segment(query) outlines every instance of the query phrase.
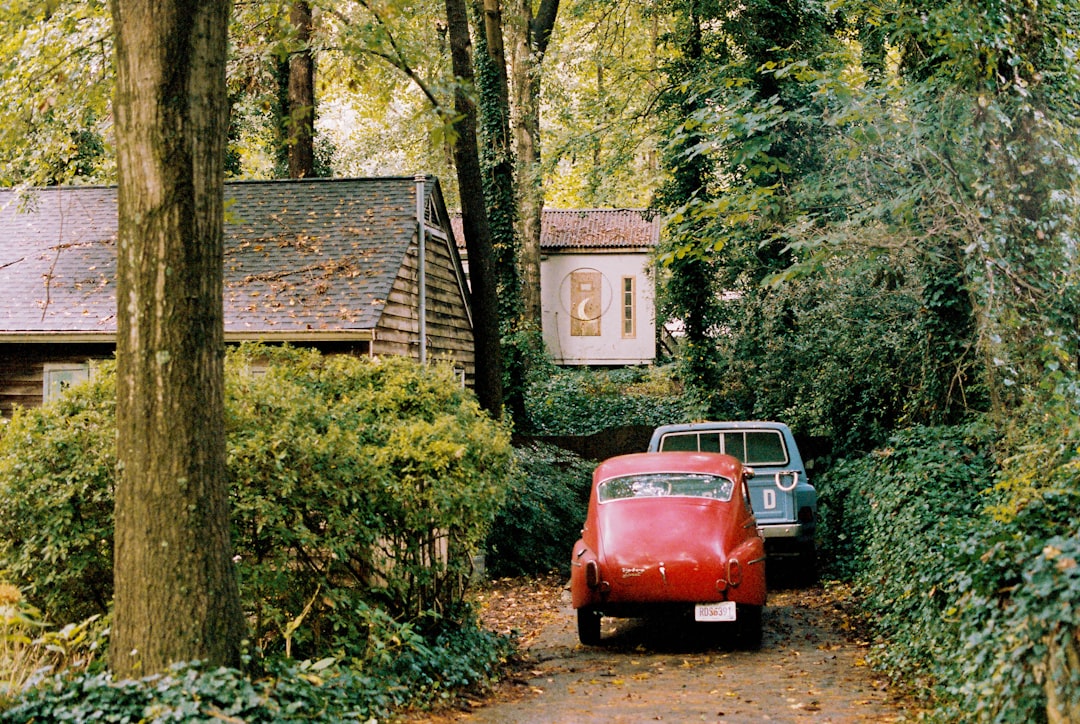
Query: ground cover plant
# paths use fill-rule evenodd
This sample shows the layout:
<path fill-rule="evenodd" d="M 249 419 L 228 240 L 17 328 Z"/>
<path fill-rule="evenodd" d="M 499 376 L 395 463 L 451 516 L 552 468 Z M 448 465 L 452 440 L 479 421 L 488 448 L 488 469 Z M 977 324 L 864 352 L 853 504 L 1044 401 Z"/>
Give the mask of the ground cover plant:
<path fill-rule="evenodd" d="M 486 415 L 447 367 L 422 368 L 406 360 L 329 357 L 299 349 L 246 346 L 229 353 L 227 365 L 228 469 L 231 487 L 235 560 L 250 631 L 251 668 L 275 679 L 274 690 L 317 680 L 357 692 L 324 702 L 325 707 L 349 704 L 378 715 L 385 707 L 442 696 L 449 690 L 486 680 L 509 649 L 504 642 L 479 631 L 464 600 L 473 560 L 502 501 L 512 464 L 508 429 Z M 49 622 L 71 622 L 108 614 L 111 595 L 111 494 L 115 452 L 113 376 L 107 364 L 90 384 L 73 391 L 57 404 L 16 414 L 0 436 L 0 568 Z M 194 676 L 221 682 L 243 675 L 184 671 L 177 679 Z M 67 687 L 51 688 L 40 706 L 54 706 Z M 99 672 L 89 671 L 78 685 L 97 689 Z"/>
<path fill-rule="evenodd" d="M 530 433 L 542 435 L 586 435 L 622 425 L 659 425 L 705 418 L 705 408 L 679 381 L 674 366 L 627 367 L 610 370 L 559 368 L 549 364 L 535 370 L 526 389 L 525 396 Z"/>
<path fill-rule="evenodd" d="M 914 428 L 896 432 L 885 445 L 869 455 L 843 461 L 818 480 L 823 502 L 823 544 L 829 555 L 831 573 L 853 579 L 878 638 L 871 661 L 891 675 L 895 683 L 926 695 L 932 721 L 1040 722 L 1080 712 L 1080 660 L 1077 656 L 1080 626 L 1080 543 L 1075 516 L 1078 495 L 1069 487 L 1052 485 L 1004 515 L 1000 508 L 1009 498 L 1008 469 L 1001 468 L 993 452 L 1001 441 L 983 419 L 962 426 Z"/>

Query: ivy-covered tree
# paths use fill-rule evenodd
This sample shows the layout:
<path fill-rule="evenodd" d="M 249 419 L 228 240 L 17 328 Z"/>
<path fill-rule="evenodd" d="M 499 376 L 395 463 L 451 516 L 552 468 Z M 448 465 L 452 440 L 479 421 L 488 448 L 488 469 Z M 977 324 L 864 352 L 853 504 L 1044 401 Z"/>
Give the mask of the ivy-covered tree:
<path fill-rule="evenodd" d="M 680 352 L 689 383 L 708 399 L 712 414 L 751 414 L 760 388 L 753 379 L 742 379 L 739 409 L 732 409 L 722 398 L 731 369 L 749 370 L 749 364 L 762 354 L 762 335 L 778 333 L 774 321 L 788 319 L 787 310 L 762 303 L 768 292 L 760 282 L 786 267 L 790 260 L 782 228 L 787 213 L 786 200 L 794 180 L 816 168 L 815 139 L 790 110 L 805 105 L 809 92 L 795 75 L 773 72 L 781 63 L 818 61 L 832 43 L 827 18 L 817 4 L 794 1 L 736 3 L 681 0 L 666 5 L 675 22 L 666 40 L 677 52 L 665 69 L 669 89 L 660 97 L 668 122 L 665 161 L 670 180 L 657 196 L 657 204 L 668 214 L 667 245 L 660 255 L 669 272 L 664 294 L 666 311 L 683 321 L 685 338 Z M 724 339 L 733 339 L 725 359 L 719 352 Z M 767 308 L 780 315 L 768 321 L 760 316 Z"/>
<path fill-rule="evenodd" d="M 671 42 L 677 44 L 677 54 L 667 67 L 670 87 L 661 100 L 672 136 L 663 158 L 670 179 L 657 193 L 654 205 L 668 214 L 669 221 L 667 231 L 668 279 L 660 308 L 665 316 L 680 319 L 683 327 L 680 348 L 684 379 L 701 398 L 708 399 L 720 388 L 720 368 L 716 338 L 721 325 L 718 270 L 715 260 L 697 250 L 686 250 L 686 240 L 698 236 L 702 226 L 691 210 L 711 202 L 716 192 L 711 158 L 698 151 L 705 139 L 694 129 L 685 127 L 682 121 L 702 109 L 709 100 L 692 83 L 676 81 L 705 71 L 707 66 L 715 66 L 718 59 L 706 56 L 704 19 L 698 2 L 692 0 L 675 6 L 675 21 Z M 719 411 L 709 402 L 710 413 L 716 415 Z"/>

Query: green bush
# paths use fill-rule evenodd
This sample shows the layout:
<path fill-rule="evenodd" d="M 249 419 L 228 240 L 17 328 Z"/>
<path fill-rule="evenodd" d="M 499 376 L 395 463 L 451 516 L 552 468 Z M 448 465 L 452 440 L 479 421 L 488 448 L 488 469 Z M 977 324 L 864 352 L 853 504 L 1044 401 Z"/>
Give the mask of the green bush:
<path fill-rule="evenodd" d="M 1080 500 L 1075 484 L 1066 485 L 1067 465 L 1046 472 L 1046 479 L 1060 478 L 1037 496 L 1028 490 L 1009 516 L 1001 516 L 1003 502 L 1015 495 L 1016 485 L 1006 485 L 991 453 L 998 442 L 986 426 L 977 421 L 966 426 L 912 429 L 896 433 L 885 447 L 864 458 L 839 463 L 817 481 L 821 498 L 823 547 L 832 573 L 853 578 L 879 639 L 871 660 L 904 686 L 931 692 L 935 708 L 929 718 L 943 721 L 1046 722 L 1048 701 L 1054 700 L 1061 710 L 1080 713 L 1080 527 L 1075 519 Z"/>
<path fill-rule="evenodd" d="M 371 721 L 389 717 L 397 709 L 408 706 L 426 706 L 456 689 L 487 685 L 500 660 L 508 654 L 508 642 L 480 629 L 473 623 L 469 626 L 447 626 L 429 640 L 408 637 L 388 666 L 389 657 L 364 669 L 339 665 L 335 660 L 303 661 L 271 660 L 258 679 L 229 668 L 206 669 L 197 664 L 178 664 L 167 674 L 116 682 L 107 673 L 51 677 L 0 714 L 0 722 L 18 724 L 27 722 L 80 721 L 148 722 L 241 721 L 251 724 L 265 723 Z"/>
<path fill-rule="evenodd" d="M 115 394 L 110 372 L 44 409 L 16 411 L 0 439 L 0 568 L 7 569 L 9 581 L 21 588 L 29 600 L 54 621 L 73 622 L 108 613 L 112 597 L 112 526 L 115 459 Z"/>
<path fill-rule="evenodd" d="M 685 393 L 674 375 L 674 367 L 637 367 L 609 370 L 550 368 L 532 378 L 525 393 L 526 405 L 532 434 L 565 435 L 586 435 L 622 425 L 657 425 L 705 418 L 705 408 Z"/>
<path fill-rule="evenodd" d="M 993 472 L 985 431 L 975 425 L 963 428 L 913 428 L 890 437 L 889 446 L 859 460 L 839 465 L 818 481 L 823 504 L 823 534 L 833 562 L 852 571 L 877 630 L 888 643 L 876 648 L 874 660 L 901 679 L 917 681 L 935 668 L 942 652 L 959 648 L 958 631 L 945 615 L 959 596 L 954 554 L 975 528 L 984 502 L 980 494 L 990 486 Z"/>
<path fill-rule="evenodd" d="M 1080 581 L 1080 526 L 1076 519 L 1080 496 L 1074 491 L 1049 494 L 1025 507 L 1016 517 L 1006 521 L 995 520 L 974 535 L 957 557 L 958 599 L 949 614 L 954 617 L 961 646 L 941 675 L 946 698 L 941 707 L 942 719 L 958 717 L 987 722 L 1046 722 L 1051 691 L 1059 706 L 1073 713 L 1056 721 L 1075 721 L 1080 709 Z"/>
<path fill-rule="evenodd" d="M 399 621 L 423 621 L 423 611 L 453 611 L 461 600 L 472 562 L 502 501 L 511 463 L 508 431 L 488 418 L 447 367 L 421 368 L 405 360 L 327 356 L 290 348 L 244 347 L 229 353 L 227 364 L 228 471 L 231 479 L 234 546 L 242 597 L 256 645 L 267 651 L 284 650 L 297 657 L 319 658 L 329 653 L 360 658 L 369 655 L 375 610 Z M 105 612 L 111 599 L 112 473 L 114 467 L 113 372 L 107 365 L 90 385 L 75 390 L 59 404 L 16 413 L 0 443 L 0 563 L 52 621 L 70 621 Z"/>
<path fill-rule="evenodd" d="M 510 483 L 506 502 L 496 518 L 486 543 L 488 572 L 494 576 L 509 576 L 538 574 L 567 568 L 573 543 L 577 540 L 585 517 L 594 465 L 569 452 L 553 446 L 534 443 L 528 447 L 515 449 L 516 472 Z"/>

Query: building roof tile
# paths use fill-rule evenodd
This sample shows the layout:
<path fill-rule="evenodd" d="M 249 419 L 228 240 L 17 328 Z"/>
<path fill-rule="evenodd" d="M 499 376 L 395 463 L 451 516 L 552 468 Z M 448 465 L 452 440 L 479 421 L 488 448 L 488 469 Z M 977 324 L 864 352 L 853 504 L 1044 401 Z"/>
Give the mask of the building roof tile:
<path fill-rule="evenodd" d="M 661 221 L 658 215 L 642 209 L 551 209 L 545 208 L 542 213 L 541 236 L 541 251 L 577 250 L 646 250 L 655 247 L 659 240 Z M 459 246 L 465 244 L 460 213 L 453 213 L 452 218 L 454 233 Z"/>

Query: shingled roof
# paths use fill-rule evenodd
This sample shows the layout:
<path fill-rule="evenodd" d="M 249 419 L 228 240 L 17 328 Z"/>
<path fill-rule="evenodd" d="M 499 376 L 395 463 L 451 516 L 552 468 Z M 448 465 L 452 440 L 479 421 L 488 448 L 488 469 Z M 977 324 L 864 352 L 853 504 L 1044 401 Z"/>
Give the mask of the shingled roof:
<path fill-rule="evenodd" d="M 551 209 L 545 208 L 542 213 L 541 234 L 541 251 L 578 250 L 636 250 L 654 248 L 659 240 L 661 221 L 658 215 L 642 209 Z M 456 213 L 452 215 L 453 228 L 458 244 L 462 246 L 464 239 L 460 214 Z"/>
<path fill-rule="evenodd" d="M 226 334 L 239 338 L 369 330 L 376 326 L 399 269 L 416 232 L 416 184 L 412 177 L 287 181 L 234 182 L 226 184 L 224 304 Z M 0 191 L 0 338 L 62 333 L 92 338 L 101 335 L 111 338 L 116 332 L 115 299 L 117 211 L 116 187 L 62 187 L 36 189 L 23 198 L 14 191 Z M 442 204 L 437 181 L 429 178 L 424 188 Z"/>

